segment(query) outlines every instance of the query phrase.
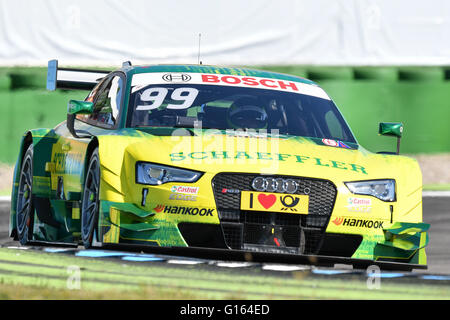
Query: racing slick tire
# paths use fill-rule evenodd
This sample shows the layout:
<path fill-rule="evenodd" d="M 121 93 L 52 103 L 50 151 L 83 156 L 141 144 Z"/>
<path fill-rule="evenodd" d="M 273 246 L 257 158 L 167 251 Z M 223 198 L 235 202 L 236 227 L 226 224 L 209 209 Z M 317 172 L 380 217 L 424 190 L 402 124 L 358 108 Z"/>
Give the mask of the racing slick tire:
<path fill-rule="evenodd" d="M 99 201 L 100 171 L 100 165 L 98 152 L 98 148 L 96 148 L 91 155 L 86 174 L 82 198 L 81 209 L 81 233 L 83 245 L 87 249 L 91 248 L 93 245 L 94 236 L 96 235 L 96 229 L 98 225 Z"/>
<path fill-rule="evenodd" d="M 21 245 L 27 245 L 32 238 L 34 215 L 34 210 L 32 193 L 33 171 L 33 143 L 28 148 L 23 158 L 20 174 L 16 207 L 16 216 L 17 236 Z"/>

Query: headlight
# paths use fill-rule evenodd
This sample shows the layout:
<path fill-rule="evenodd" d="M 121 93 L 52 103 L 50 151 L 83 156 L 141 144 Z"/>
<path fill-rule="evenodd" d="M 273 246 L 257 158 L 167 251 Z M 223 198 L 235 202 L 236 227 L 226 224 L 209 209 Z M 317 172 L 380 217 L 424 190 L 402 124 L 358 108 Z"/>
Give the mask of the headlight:
<path fill-rule="evenodd" d="M 169 182 L 195 182 L 201 177 L 202 173 L 194 171 L 170 167 L 148 163 L 138 162 L 136 165 L 136 182 L 140 184 L 158 185 Z"/>
<path fill-rule="evenodd" d="M 373 196 L 383 201 L 395 201 L 396 197 L 395 188 L 395 180 L 389 179 L 383 180 L 362 181 L 354 182 L 347 182 L 345 183 L 348 188 L 352 193 L 356 194 Z"/>

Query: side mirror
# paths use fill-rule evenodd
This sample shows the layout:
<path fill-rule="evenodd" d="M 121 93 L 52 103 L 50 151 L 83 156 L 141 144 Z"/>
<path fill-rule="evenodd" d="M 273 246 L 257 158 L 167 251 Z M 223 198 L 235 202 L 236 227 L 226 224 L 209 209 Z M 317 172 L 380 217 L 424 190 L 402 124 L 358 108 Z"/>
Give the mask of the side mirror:
<path fill-rule="evenodd" d="M 379 124 L 379 133 L 380 135 L 393 136 L 397 137 L 397 150 L 396 154 L 399 154 L 400 150 L 400 140 L 402 136 L 403 130 L 403 124 L 401 123 L 393 123 L 383 122 Z"/>
<path fill-rule="evenodd" d="M 92 114 L 94 109 L 94 105 L 92 102 L 75 100 L 70 100 L 68 104 L 67 111 L 67 127 L 70 133 L 76 138 L 80 138 L 82 137 L 78 136 L 74 128 L 74 124 L 76 115 L 79 114 Z"/>
<path fill-rule="evenodd" d="M 92 102 L 75 100 L 70 100 L 68 104 L 68 108 L 67 113 L 72 115 L 81 114 L 92 114 L 93 112 L 93 106 L 94 106 Z"/>

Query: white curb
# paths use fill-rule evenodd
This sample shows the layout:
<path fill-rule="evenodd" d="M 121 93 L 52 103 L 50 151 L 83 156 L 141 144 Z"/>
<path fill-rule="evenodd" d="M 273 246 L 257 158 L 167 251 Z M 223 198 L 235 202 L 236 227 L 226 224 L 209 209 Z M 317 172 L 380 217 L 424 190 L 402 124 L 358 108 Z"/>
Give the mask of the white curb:
<path fill-rule="evenodd" d="M 450 191 L 423 191 L 422 196 L 425 197 L 450 197 Z"/>

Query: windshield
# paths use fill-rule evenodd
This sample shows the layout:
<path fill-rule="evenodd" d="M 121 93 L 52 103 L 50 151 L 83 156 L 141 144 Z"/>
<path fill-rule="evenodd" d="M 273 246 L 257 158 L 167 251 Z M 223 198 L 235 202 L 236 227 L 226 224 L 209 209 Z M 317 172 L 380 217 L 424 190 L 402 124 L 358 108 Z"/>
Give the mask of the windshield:
<path fill-rule="evenodd" d="M 141 85 L 132 87 L 130 98 L 129 123 L 130 127 L 168 127 L 195 128 L 227 130 L 232 129 L 253 130 L 266 129 L 268 133 L 275 129 L 280 134 L 327 139 L 333 139 L 356 143 L 354 137 L 334 104 L 331 100 L 298 93 L 268 89 L 251 88 L 232 86 L 210 85 L 184 84 L 163 84 Z"/>

